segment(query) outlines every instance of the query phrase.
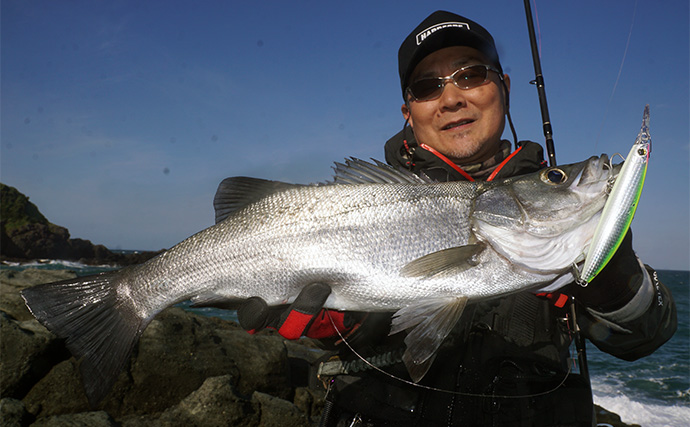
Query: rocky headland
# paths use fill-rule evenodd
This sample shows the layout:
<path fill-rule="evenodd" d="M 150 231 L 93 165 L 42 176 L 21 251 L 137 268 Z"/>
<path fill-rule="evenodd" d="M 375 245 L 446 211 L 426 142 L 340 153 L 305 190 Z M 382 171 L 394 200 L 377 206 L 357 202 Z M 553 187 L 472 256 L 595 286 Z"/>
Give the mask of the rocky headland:
<path fill-rule="evenodd" d="M 44 259 L 54 259 L 75 261 L 90 265 L 112 265 L 121 266 L 142 263 L 163 251 L 124 254 L 112 252 L 103 245 L 94 244 L 87 240 L 76 238 L 71 238 L 68 230 L 64 227 L 50 223 L 29 198 L 14 188 L 0 183 L 0 259 L 4 261 L 20 262 L 29 260 Z"/>
<path fill-rule="evenodd" d="M 194 314 L 177 307 L 166 309 L 156 317 L 143 333 L 129 362 L 110 393 L 96 408 L 90 407 L 82 386 L 77 362 L 69 353 L 62 342 L 36 321 L 25 306 L 19 292 L 27 286 L 77 277 L 72 271 L 27 269 L 23 271 L 0 270 L 0 426 L 178 426 L 310 426 L 316 424 L 323 405 L 324 390 L 318 385 L 309 386 L 309 365 L 324 354 L 308 340 L 292 342 L 269 332 L 250 335 L 233 322 Z"/>

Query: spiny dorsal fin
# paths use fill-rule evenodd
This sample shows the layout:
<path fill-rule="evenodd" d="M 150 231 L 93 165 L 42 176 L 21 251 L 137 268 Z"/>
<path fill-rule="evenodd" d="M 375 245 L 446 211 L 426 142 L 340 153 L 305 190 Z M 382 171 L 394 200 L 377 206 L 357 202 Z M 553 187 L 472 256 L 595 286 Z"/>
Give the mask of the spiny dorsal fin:
<path fill-rule="evenodd" d="M 434 181 L 424 174 L 418 176 L 411 172 L 403 169 L 397 169 L 374 159 L 375 165 L 366 161 L 352 157 L 353 158 L 345 159 L 345 164 L 336 162 L 333 168 L 335 173 L 333 182 L 329 182 L 329 184 L 380 184 L 399 183 L 416 184 L 433 183 Z"/>
<path fill-rule="evenodd" d="M 220 183 L 214 198 L 215 220 L 216 224 L 224 220 L 232 213 L 271 194 L 303 186 L 299 184 L 291 184 L 278 181 L 274 181 L 248 177 L 231 177 L 225 179 Z"/>
<path fill-rule="evenodd" d="M 407 329 L 411 329 L 405 339 L 406 349 L 403 355 L 403 361 L 413 381 L 418 382 L 422 379 L 430 367 L 441 344 L 459 320 L 466 306 L 468 298 L 463 296 L 460 297 L 425 301 L 405 307 L 395 313 L 392 322 L 391 335 Z"/>
<path fill-rule="evenodd" d="M 420 277 L 424 278 L 446 274 L 456 274 L 478 265 L 478 262 L 476 258 L 486 247 L 484 243 L 479 243 L 450 248 L 431 253 L 414 260 L 405 265 L 401 270 L 401 274 L 405 277 Z"/>

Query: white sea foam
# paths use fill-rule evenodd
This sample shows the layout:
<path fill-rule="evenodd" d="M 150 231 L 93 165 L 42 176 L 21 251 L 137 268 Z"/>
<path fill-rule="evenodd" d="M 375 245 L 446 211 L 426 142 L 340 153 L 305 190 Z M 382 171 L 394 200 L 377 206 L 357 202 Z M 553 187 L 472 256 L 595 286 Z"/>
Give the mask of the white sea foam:
<path fill-rule="evenodd" d="M 3 261 L 2 264 L 8 267 L 19 267 L 20 269 L 33 268 L 65 269 L 70 269 L 77 270 L 93 268 L 112 268 L 112 266 L 106 264 L 102 265 L 89 265 L 74 261 L 50 259 L 38 259 L 25 262 L 19 262 Z"/>
<path fill-rule="evenodd" d="M 630 424 L 638 424 L 642 426 L 655 426 L 686 427 L 690 425 L 690 407 L 681 402 L 676 405 L 672 405 L 672 401 L 667 405 L 648 403 L 642 403 L 634 400 L 624 395 L 612 395 L 608 393 L 600 393 L 594 383 L 594 402 L 607 410 L 618 414 L 623 422 Z"/>

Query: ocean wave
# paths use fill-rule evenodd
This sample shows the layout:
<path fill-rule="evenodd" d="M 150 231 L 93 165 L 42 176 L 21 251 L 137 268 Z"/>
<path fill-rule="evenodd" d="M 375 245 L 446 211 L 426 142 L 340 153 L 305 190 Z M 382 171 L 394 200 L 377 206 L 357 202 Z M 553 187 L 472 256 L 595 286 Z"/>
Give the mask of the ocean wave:
<path fill-rule="evenodd" d="M 79 276 L 84 276 L 118 269 L 110 265 L 89 265 L 74 261 L 50 259 L 37 259 L 25 262 L 17 262 L 3 261 L 0 265 L 0 270 L 12 270 L 19 271 L 28 269 L 51 270 L 69 270 L 73 271 Z"/>
<path fill-rule="evenodd" d="M 594 402 L 612 412 L 618 414 L 623 422 L 630 424 L 638 424 L 642 426 L 686 426 L 690 425 L 690 406 L 669 402 L 669 405 L 665 405 L 639 402 L 624 395 L 611 396 L 609 395 L 600 395 L 595 389 L 594 396 Z"/>
<path fill-rule="evenodd" d="M 13 267 L 23 267 L 27 268 L 36 267 L 40 267 L 48 265 L 58 265 L 70 268 L 83 268 L 88 266 L 80 262 L 63 260 L 64 259 L 36 259 L 31 261 L 23 262 L 16 262 L 4 261 L 3 264 Z"/>

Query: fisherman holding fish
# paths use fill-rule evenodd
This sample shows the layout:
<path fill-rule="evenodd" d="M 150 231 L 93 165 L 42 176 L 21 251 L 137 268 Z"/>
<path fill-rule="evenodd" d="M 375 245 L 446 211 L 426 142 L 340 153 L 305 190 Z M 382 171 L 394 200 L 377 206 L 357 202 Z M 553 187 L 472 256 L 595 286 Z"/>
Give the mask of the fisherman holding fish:
<path fill-rule="evenodd" d="M 653 352 L 671 337 L 676 327 L 675 305 L 669 292 L 657 279 L 657 273 L 638 259 L 632 249 L 632 236 L 629 231 L 617 252 L 601 273 L 586 288 L 573 283 L 553 293 L 520 292 L 506 297 L 468 304 L 459 322 L 444 341 L 430 369 L 418 384 L 411 383 L 401 360 L 404 333 L 388 336 L 391 314 L 324 310 L 323 306 L 332 289 L 321 282 L 306 287 L 287 310 L 269 308 L 261 298 L 252 298 L 237 312 L 242 326 L 251 331 L 269 327 L 277 329 L 283 336 L 294 339 L 304 335 L 329 341 L 344 338 L 348 347 L 339 342 L 340 361 L 325 364 L 339 367 L 340 373 L 329 378 L 328 410 L 322 425 L 596 425 L 589 378 L 584 365 L 573 364 L 573 341 L 579 332 L 601 350 L 624 360 L 635 360 Z M 439 181 L 489 181 L 535 172 L 546 167 L 541 146 L 531 141 L 518 141 L 509 114 L 510 78 L 503 72 L 493 38 L 480 24 L 450 12 L 435 11 L 408 35 L 399 49 L 399 73 L 404 102 L 401 108 L 406 126 L 384 144 L 387 163 Z M 507 118 L 516 144 L 501 139 Z M 350 347 L 388 373 L 359 362 Z M 571 299 L 575 300 L 575 312 L 571 311 Z"/>
<path fill-rule="evenodd" d="M 231 177 L 222 181 L 214 199 L 216 223 L 142 264 L 100 274 L 33 286 L 20 292 L 32 314 L 64 343 L 77 360 L 88 400 L 94 407 L 109 394 L 147 325 L 165 308 L 190 299 L 195 306 L 238 308 L 239 323 L 250 331 L 273 328 L 286 338 L 312 337 L 331 345 L 340 358 L 321 363 L 319 376 L 328 386 L 322 425 L 592 425 L 595 421 L 583 342 L 585 337 L 600 349 L 623 360 L 634 360 L 651 353 L 671 337 L 676 329 L 675 303 L 653 269 L 643 265 L 632 250 L 632 234 L 625 234 L 636 203 L 649 156 L 649 114 L 646 108 L 641 131 L 624 166 L 612 164 L 606 155 L 567 165 L 546 167 L 540 145 L 514 137 L 515 148 L 501 138 L 509 112 L 510 79 L 503 72 L 492 36 L 477 22 L 441 10 L 430 15 L 403 41 L 398 54 L 405 126 L 384 145 L 388 165 L 351 159 L 336 167 L 335 182 L 319 185 L 300 185 L 247 177 Z M 599 224 L 612 222 L 616 227 L 600 228 Z"/>

